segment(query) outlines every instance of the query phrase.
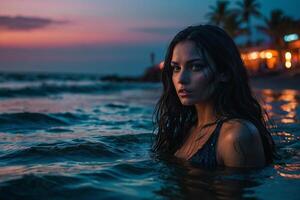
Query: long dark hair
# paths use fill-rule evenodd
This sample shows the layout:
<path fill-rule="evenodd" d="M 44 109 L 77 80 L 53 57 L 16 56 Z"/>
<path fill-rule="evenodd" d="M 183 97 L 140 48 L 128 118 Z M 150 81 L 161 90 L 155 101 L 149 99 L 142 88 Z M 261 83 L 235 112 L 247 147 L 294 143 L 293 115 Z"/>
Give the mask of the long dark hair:
<path fill-rule="evenodd" d="M 179 32 L 173 39 L 168 47 L 164 62 L 162 73 L 163 92 L 156 106 L 155 111 L 156 134 L 153 147 L 153 151 L 165 154 L 174 154 L 178 148 L 180 148 L 183 143 L 188 130 L 194 125 L 197 120 L 197 114 L 194 106 L 183 106 L 178 97 L 172 81 L 172 69 L 170 65 L 174 48 L 179 42 L 187 40 L 194 42 L 199 49 L 203 48 L 212 59 L 218 71 L 214 74 L 225 74 L 228 80 L 217 85 L 212 98 L 214 104 L 215 112 L 219 117 L 236 118 L 248 120 L 254 124 L 258 129 L 262 140 L 267 163 L 272 163 L 275 153 L 275 145 L 271 135 L 266 126 L 266 120 L 261 107 L 257 100 L 253 96 L 249 84 L 248 76 L 239 52 L 234 42 L 228 34 L 222 29 L 216 26 L 208 25 L 199 25 L 197 26 L 191 26 Z"/>

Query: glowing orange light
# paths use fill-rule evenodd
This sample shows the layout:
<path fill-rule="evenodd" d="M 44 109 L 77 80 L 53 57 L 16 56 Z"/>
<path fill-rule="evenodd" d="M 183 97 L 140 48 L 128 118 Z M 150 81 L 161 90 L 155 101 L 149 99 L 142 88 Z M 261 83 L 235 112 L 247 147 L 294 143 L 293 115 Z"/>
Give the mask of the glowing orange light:
<path fill-rule="evenodd" d="M 159 68 L 162 69 L 163 69 L 164 65 L 164 61 L 163 61 L 159 63 Z"/>
<path fill-rule="evenodd" d="M 292 55 L 291 54 L 290 52 L 286 52 L 285 55 L 285 59 L 287 60 L 291 60 Z"/>
<path fill-rule="evenodd" d="M 248 56 L 249 59 L 253 60 L 258 58 L 259 54 L 258 52 L 251 52 Z"/>
<path fill-rule="evenodd" d="M 273 57 L 273 54 L 269 51 L 263 51 L 259 53 L 259 57 L 262 59 L 266 59 L 264 58 L 269 59 Z M 251 56 L 254 58 L 257 56 L 254 54 Z"/>
<path fill-rule="evenodd" d="M 286 61 L 285 63 L 285 67 L 289 69 L 290 67 L 291 69 L 291 62 L 290 61 Z"/>
<path fill-rule="evenodd" d="M 266 58 L 269 59 L 273 57 L 272 53 L 270 52 L 266 52 L 265 55 Z"/>
<path fill-rule="evenodd" d="M 259 53 L 260 58 L 263 59 L 265 58 L 265 52 L 263 51 Z"/>

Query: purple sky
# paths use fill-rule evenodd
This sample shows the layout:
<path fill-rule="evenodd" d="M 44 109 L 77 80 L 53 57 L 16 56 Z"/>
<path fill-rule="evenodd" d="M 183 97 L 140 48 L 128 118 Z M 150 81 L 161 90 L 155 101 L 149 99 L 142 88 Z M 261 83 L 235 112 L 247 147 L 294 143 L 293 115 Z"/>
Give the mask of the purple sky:
<path fill-rule="evenodd" d="M 133 0 L 25 0 L 1 0 L 0 5 L 0 71 L 30 71 L 87 73 L 133 75 L 142 74 L 146 67 L 150 65 L 150 52 L 154 52 L 156 56 L 156 62 L 160 62 L 163 58 L 169 41 L 177 31 L 189 25 L 207 22 L 205 16 L 209 10 L 209 6 L 216 3 L 211 0 L 191 0 L 187 1 L 177 0 L 153 0 L 149 1 Z M 260 0 L 261 10 L 264 15 L 268 15 L 271 9 L 281 8 L 286 14 L 296 18 L 300 18 L 300 2 L 296 0 Z M 236 1 L 232 1 L 233 7 Z"/>

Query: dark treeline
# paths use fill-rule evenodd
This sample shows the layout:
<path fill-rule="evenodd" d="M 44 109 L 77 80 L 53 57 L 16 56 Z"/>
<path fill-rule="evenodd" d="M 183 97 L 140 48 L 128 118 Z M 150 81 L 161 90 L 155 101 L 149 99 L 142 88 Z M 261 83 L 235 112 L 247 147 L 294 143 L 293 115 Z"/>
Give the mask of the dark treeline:
<path fill-rule="evenodd" d="M 259 1 L 255 0 L 247 0 L 237 1 L 234 3 L 224 0 L 218 0 L 215 5 L 210 6 L 210 10 L 207 14 L 208 19 L 208 23 L 220 26 L 228 32 L 234 39 L 240 36 L 247 36 L 247 42 L 243 45 L 248 47 L 254 45 L 258 45 L 264 41 L 260 40 L 253 40 L 252 35 L 254 29 L 262 33 L 267 36 L 274 47 L 279 50 L 285 47 L 285 43 L 283 39 L 285 35 L 289 34 L 296 33 L 300 34 L 300 20 L 287 15 L 283 11 L 279 9 L 275 9 L 270 12 L 267 16 L 264 16 L 260 10 L 260 5 Z M 253 18 L 257 18 L 256 23 L 257 24 L 253 23 Z"/>

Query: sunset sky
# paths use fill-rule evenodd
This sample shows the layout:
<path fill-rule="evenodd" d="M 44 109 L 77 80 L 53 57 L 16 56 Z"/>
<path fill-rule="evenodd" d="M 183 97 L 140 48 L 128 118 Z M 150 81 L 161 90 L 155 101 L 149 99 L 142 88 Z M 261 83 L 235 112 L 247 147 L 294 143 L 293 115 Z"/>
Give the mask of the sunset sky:
<path fill-rule="evenodd" d="M 153 0 L 149 1 L 143 0 L 17 0 L 1 0 L 0 5 L 0 71 L 16 71 L 20 72 L 27 71 L 88 73 L 129 75 L 139 75 L 150 65 L 149 53 L 153 51 L 156 55 L 156 61 L 159 62 L 163 59 L 166 48 L 173 35 L 179 30 L 189 25 L 207 22 L 205 15 L 209 12 L 209 6 L 216 3 L 211 0 Z M 282 9 L 286 14 L 296 18 L 300 18 L 300 2 L 296 0 L 260 0 L 261 10 L 264 15 L 268 15 L 270 10 L 277 8 Z M 234 5 L 236 1 L 232 1 L 231 5 Z"/>

